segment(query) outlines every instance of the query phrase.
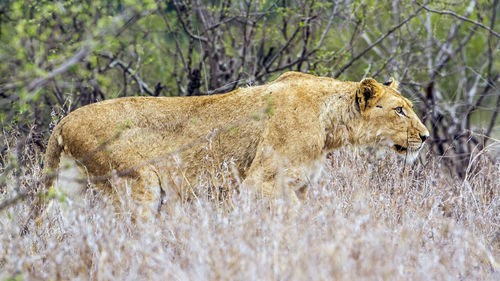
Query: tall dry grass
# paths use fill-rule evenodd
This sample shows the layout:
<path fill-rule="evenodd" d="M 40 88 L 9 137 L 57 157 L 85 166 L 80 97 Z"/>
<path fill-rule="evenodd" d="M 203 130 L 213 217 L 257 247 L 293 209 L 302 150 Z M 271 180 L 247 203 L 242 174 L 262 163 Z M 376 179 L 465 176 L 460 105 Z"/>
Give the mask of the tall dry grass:
<path fill-rule="evenodd" d="M 63 179 L 40 227 L 29 225 L 30 232 L 23 236 L 19 235 L 31 209 L 30 199 L 21 200 L 0 212 L 0 279 L 35 280 L 361 280 L 500 280 L 500 161 L 482 154 L 475 159 L 465 180 L 452 177 L 441 167 L 439 158 L 432 158 L 424 163 L 409 165 L 389 153 L 378 159 L 365 151 L 346 149 L 330 154 L 321 180 L 313 185 L 302 207 L 298 211 L 280 199 L 261 198 L 246 188 L 234 194 L 231 203 L 218 203 L 201 196 L 189 203 L 174 203 L 164 206 L 158 218 L 150 221 L 130 222 L 134 204 L 125 195 L 120 206 L 112 206 L 108 197 L 88 189 L 82 193 L 65 191 L 76 184 Z M 39 163 L 34 158 L 23 172 L 3 174 L 6 180 L 2 187 L 0 201 L 10 198 L 40 177 Z"/>

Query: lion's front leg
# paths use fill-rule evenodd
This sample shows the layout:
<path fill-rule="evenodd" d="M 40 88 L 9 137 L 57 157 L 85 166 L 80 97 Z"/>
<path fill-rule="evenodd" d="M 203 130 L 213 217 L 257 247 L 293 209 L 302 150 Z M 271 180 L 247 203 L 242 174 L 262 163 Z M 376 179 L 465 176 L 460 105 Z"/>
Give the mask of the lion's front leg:
<path fill-rule="evenodd" d="M 319 162 L 313 159 L 308 159 L 302 162 L 295 159 L 290 160 L 287 156 L 277 152 L 271 148 L 267 147 L 258 152 L 251 166 L 247 177 L 242 184 L 245 186 L 253 186 L 257 188 L 259 193 L 264 196 L 280 197 L 299 206 L 304 199 L 305 200 L 307 194 L 307 190 L 313 178 Z M 305 158 L 298 158 L 301 160 Z"/>
<path fill-rule="evenodd" d="M 296 110 L 292 116 L 288 111 L 276 110 L 263 134 L 261 143 L 257 146 L 256 153 L 243 185 L 258 187 L 264 195 L 281 196 L 294 202 L 300 204 L 299 196 L 304 199 L 311 180 L 311 175 L 317 167 L 317 163 L 322 163 L 325 157 L 323 150 L 326 138 L 325 131 L 317 119 L 312 117 L 306 111 Z"/>
<path fill-rule="evenodd" d="M 265 180 L 259 179 L 255 177 L 247 177 L 243 182 L 243 186 L 250 187 L 255 187 L 259 191 L 257 191 L 260 196 L 271 197 L 278 198 L 276 197 L 282 198 L 291 203 L 297 206 L 301 206 L 301 201 L 294 190 L 289 186 L 279 184 L 276 180 Z"/>

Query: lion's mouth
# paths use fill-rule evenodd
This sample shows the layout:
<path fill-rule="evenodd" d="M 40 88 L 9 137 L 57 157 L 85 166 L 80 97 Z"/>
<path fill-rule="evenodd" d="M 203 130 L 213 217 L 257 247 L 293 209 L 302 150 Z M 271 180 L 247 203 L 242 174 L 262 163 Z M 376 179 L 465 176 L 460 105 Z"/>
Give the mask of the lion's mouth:
<path fill-rule="evenodd" d="M 418 147 L 405 147 L 401 145 L 395 144 L 394 143 L 393 149 L 401 156 L 405 155 L 405 159 L 409 159 L 409 161 L 413 162 L 417 157 L 422 147 L 422 145 L 421 145 Z"/>
<path fill-rule="evenodd" d="M 397 144 L 395 144 L 394 147 L 397 152 L 403 153 L 407 151 L 407 148 Z"/>

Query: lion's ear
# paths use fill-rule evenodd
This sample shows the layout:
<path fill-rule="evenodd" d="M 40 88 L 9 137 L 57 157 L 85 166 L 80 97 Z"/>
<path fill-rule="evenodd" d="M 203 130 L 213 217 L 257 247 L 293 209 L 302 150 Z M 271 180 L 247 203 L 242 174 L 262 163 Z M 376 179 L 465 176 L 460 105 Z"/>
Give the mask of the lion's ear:
<path fill-rule="evenodd" d="M 399 86 L 399 82 L 392 77 L 386 82 L 382 84 L 384 84 L 384 85 L 392 88 L 397 90 Z"/>
<path fill-rule="evenodd" d="M 360 82 L 359 87 L 356 92 L 356 101 L 359 106 L 360 111 L 364 111 L 374 106 L 380 92 L 380 88 L 377 81 L 371 78 L 366 78 Z"/>

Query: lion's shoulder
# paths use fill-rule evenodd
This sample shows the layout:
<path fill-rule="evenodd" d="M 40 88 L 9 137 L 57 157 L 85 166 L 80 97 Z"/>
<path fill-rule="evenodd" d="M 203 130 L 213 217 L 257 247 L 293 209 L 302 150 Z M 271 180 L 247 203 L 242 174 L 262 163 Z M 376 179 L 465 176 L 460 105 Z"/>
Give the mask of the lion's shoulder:
<path fill-rule="evenodd" d="M 313 75 L 299 72 L 291 71 L 289 71 L 282 74 L 276 79 L 272 82 L 274 83 L 279 82 L 283 82 L 289 80 L 296 80 L 313 79 L 317 79 L 318 77 Z"/>
<path fill-rule="evenodd" d="M 341 81 L 328 77 L 317 76 L 315 75 L 299 72 L 293 71 L 289 71 L 282 74 L 276 79 L 272 82 L 270 83 L 289 82 L 309 81 L 313 81 L 317 82 L 321 81 L 330 82 L 341 82 Z"/>

